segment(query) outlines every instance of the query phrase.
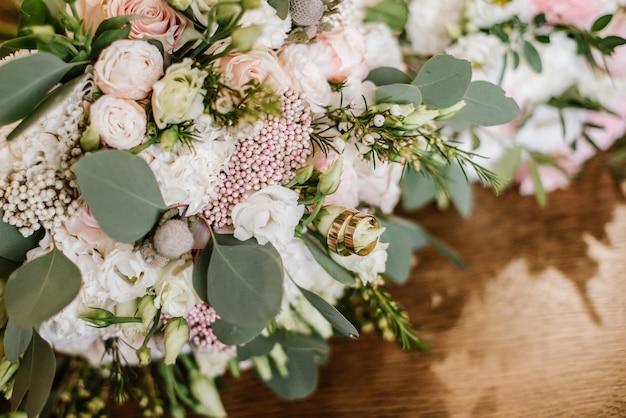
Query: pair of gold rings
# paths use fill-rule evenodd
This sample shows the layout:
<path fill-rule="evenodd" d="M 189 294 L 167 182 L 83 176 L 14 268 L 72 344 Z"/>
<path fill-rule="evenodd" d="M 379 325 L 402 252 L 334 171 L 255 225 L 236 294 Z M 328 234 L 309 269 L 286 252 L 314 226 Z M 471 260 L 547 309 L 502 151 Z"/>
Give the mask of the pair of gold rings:
<path fill-rule="evenodd" d="M 363 222 L 367 222 L 374 228 L 379 228 L 380 224 L 374 216 L 357 211 L 353 209 L 346 209 L 335 218 L 330 227 L 327 236 L 327 243 L 330 250 L 342 256 L 347 256 L 353 254 L 364 256 L 372 252 L 378 241 L 378 237 L 365 247 L 358 251 L 356 251 L 354 242 L 355 238 L 355 233 L 357 229 Z"/>

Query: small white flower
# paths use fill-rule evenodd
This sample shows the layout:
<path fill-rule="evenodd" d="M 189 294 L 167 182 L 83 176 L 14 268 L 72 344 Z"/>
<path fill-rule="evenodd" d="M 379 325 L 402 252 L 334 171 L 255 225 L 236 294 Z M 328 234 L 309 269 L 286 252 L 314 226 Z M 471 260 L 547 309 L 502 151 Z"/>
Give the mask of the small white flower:
<path fill-rule="evenodd" d="M 156 297 L 154 303 L 157 308 L 161 307 L 163 312 L 174 317 L 185 317 L 199 300 L 193 287 L 192 279 L 193 265 L 185 266 L 186 261 L 182 260 L 170 263 L 161 270 L 159 280 L 155 286 Z"/>
<path fill-rule="evenodd" d="M 389 244 L 379 242 L 371 253 L 365 256 L 352 255 L 348 256 L 342 256 L 332 253 L 330 255 L 335 261 L 347 269 L 358 274 L 362 281 L 368 283 L 376 280 L 377 276 L 385 271 L 385 267 L 387 258 L 387 252 L 386 250 Z"/>

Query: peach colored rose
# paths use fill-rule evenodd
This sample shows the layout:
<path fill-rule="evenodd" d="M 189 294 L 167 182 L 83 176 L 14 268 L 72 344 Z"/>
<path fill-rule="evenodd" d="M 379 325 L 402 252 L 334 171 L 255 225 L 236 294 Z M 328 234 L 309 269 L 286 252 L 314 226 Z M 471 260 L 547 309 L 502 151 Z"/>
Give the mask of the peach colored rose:
<path fill-rule="evenodd" d="M 113 241 L 104 233 L 86 205 L 84 205 L 77 214 L 69 218 L 66 222 L 66 228 L 69 233 L 78 237 L 80 237 L 89 243 L 100 247 Z"/>
<path fill-rule="evenodd" d="M 536 9 L 537 13 L 545 13 L 547 20 L 553 23 L 565 23 L 572 24 L 584 29 L 589 29 L 591 25 L 596 19 L 607 11 L 605 2 L 597 0 L 533 0 L 533 4 Z"/>
<path fill-rule="evenodd" d="M 103 0 L 76 0 L 75 7 L 78 15 L 83 21 L 83 27 L 86 29 L 91 29 L 93 33 L 105 18 Z M 69 11 L 69 4 L 68 6 L 68 13 Z"/>
<path fill-rule="evenodd" d="M 163 45 L 165 52 L 170 53 L 181 46 L 182 34 L 187 24 L 187 20 L 168 5 L 165 0 L 109 0 L 106 5 L 105 15 L 107 18 L 116 16 L 129 15 L 141 15 L 146 17 L 141 19 L 136 19 L 131 22 L 131 38 L 136 39 L 154 39 L 160 41 Z"/>
<path fill-rule="evenodd" d="M 248 82 L 252 80 L 269 83 L 275 90 L 277 94 L 281 94 L 285 92 L 289 86 L 288 78 L 283 70 L 274 54 L 263 50 L 252 50 L 245 53 L 233 53 L 220 60 L 219 65 L 224 74 L 225 82 L 229 87 L 236 89 L 241 89 Z"/>
<path fill-rule="evenodd" d="M 145 137 L 147 120 L 145 110 L 134 101 L 117 98 L 111 95 L 104 95 L 97 100 L 90 108 L 90 123 L 95 126 L 102 140 L 110 147 L 120 149 L 130 149 L 139 145 L 144 141 Z"/>
<path fill-rule="evenodd" d="M 317 41 L 309 46 L 310 55 L 324 73 L 327 79 L 332 82 L 343 82 L 350 76 L 354 77 L 361 80 L 366 76 L 369 70 L 365 60 L 366 50 L 366 46 L 364 38 L 358 30 L 352 27 L 338 27 L 328 32 L 324 32 L 317 35 Z"/>
<path fill-rule="evenodd" d="M 94 66 L 94 79 L 96 84 L 104 93 L 113 95 L 118 98 L 133 100 L 140 100 L 146 98 L 152 90 L 152 85 L 158 81 L 163 74 L 163 59 L 157 47 L 144 41 L 136 40 L 118 40 L 102 51 L 98 60 Z"/>

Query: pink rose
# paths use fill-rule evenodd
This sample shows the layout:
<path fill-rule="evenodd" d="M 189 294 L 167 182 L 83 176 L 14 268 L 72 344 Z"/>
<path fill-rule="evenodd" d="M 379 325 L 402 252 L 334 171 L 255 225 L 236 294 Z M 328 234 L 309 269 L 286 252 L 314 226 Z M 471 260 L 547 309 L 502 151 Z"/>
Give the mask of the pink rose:
<path fill-rule="evenodd" d="M 133 100 L 140 100 L 146 98 L 152 90 L 152 85 L 158 81 L 163 74 L 163 59 L 157 47 L 146 42 L 134 40 L 118 40 L 102 51 L 98 60 L 94 66 L 94 79 L 96 84 L 104 93 L 113 95 L 118 98 Z"/>
<path fill-rule="evenodd" d="M 285 92 L 289 86 L 288 78 L 283 70 L 280 66 L 278 60 L 272 53 L 261 50 L 252 50 L 245 53 L 233 53 L 220 60 L 219 65 L 224 74 L 225 82 L 229 87 L 236 89 L 240 89 L 247 83 L 252 80 L 269 83 L 275 90 L 277 94 L 281 94 Z"/>
<path fill-rule="evenodd" d="M 147 120 L 145 110 L 134 101 L 117 98 L 111 95 L 104 95 L 97 100 L 90 108 L 90 122 L 97 130 L 101 138 L 108 146 L 119 149 L 131 149 L 141 144 L 145 138 Z"/>
<path fill-rule="evenodd" d="M 89 243 L 95 245 L 101 250 L 113 241 L 104 233 L 86 205 L 82 205 L 84 206 L 73 216 L 66 221 L 66 228 L 69 233 L 83 239 Z"/>
<path fill-rule="evenodd" d="M 107 18 L 116 16 L 129 15 L 142 15 L 146 18 L 132 20 L 131 25 L 131 38 L 136 39 L 154 39 L 160 41 L 163 45 L 165 52 L 170 53 L 180 47 L 183 33 L 188 21 L 168 5 L 165 0 L 109 0 L 106 5 L 106 9 L 105 13 Z"/>
<path fill-rule="evenodd" d="M 317 41 L 309 46 L 309 52 L 311 57 L 317 64 L 329 81 L 339 83 L 345 81 L 350 75 L 362 81 L 368 73 L 369 69 L 366 63 L 365 57 L 366 53 L 366 46 L 364 38 L 357 29 L 350 27 L 339 27 L 328 32 L 324 32 L 317 35 Z"/>
<path fill-rule="evenodd" d="M 93 33 L 105 18 L 103 0 L 76 0 L 75 7 L 78 15 L 83 21 L 83 27 L 86 29 L 91 29 Z M 68 12 L 70 12 L 69 5 L 68 6 Z"/>
<path fill-rule="evenodd" d="M 572 24 L 584 29 L 589 29 L 594 21 L 600 16 L 607 12 L 607 2 L 596 0 L 533 0 L 533 4 L 536 9 L 537 13 L 545 13 L 547 20 L 552 23 L 559 23 Z"/>

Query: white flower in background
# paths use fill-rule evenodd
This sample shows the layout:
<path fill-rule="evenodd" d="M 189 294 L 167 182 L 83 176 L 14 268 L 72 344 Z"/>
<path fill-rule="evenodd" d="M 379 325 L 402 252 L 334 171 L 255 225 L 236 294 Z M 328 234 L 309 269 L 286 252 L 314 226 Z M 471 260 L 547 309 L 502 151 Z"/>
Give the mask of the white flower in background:
<path fill-rule="evenodd" d="M 232 211 L 232 216 L 234 228 L 234 237 L 243 241 L 254 237 L 262 245 L 270 241 L 275 246 L 291 241 L 296 227 L 304 212 L 304 206 L 298 204 L 298 194 L 294 191 L 281 186 L 273 185 L 265 188 L 251 195 L 243 202 L 236 205 Z"/>
<path fill-rule="evenodd" d="M 481 32 L 476 32 L 459 38 L 457 42 L 445 49 L 446 53 L 451 55 L 458 59 L 464 59 L 472 62 L 472 80 L 485 80 L 494 83 L 498 83 L 503 70 L 504 54 L 507 53 L 505 45 L 497 37 Z"/>
<path fill-rule="evenodd" d="M 404 71 L 406 66 L 404 62 L 402 52 L 397 38 L 388 26 L 382 23 L 369 23 L 364 26 L 364 32 L 366 48 L 366 52 L 365 57 L 367 65 L 371 68 L 384 67 L 394 67 Z"/>
<path fill-rule="evenodd" d="M 373 251 L 367 255 L 363 256 L 355 255 L 341 256 L 331 252 L 330 255 L 337 263 L 349 270 L 358 274 L 362 281 L 367 283 L 372 282 L 376 279 L 378 275 L 384 272 L 387 258 L 387 248 L 390 244 L 386 243 L 378 242 Z"/>
<path fill-rule="evenodd" d="M 136 102 L 132 100 L 119 99 L 112 95 L 104 95 L 91 105 L 90 110 L 90 122 L 96 129 L 104 143 L 110 147 L 125 150 L 131 149 L 143 143 L 146 137 L 147 118 L 145 110 Z"/>
<path fill-rule="evenodd" d="M 530 151 L 535 151 L 543 153 L 551 153 L 562 147 L 570 144 L 580 136 L 585 118 L 585 110 L 573 109 L 563 109 L 559 114 L 559 109 L 545 105 L 541 105 L 535 108 L 530 118 L 526 120 L 520 128 L 515 139 L 515 143 Z"/>
<path fill-rule="evenodd" d="M 283 49 L 278 57 L 283 67 L 291 82 L 291 87 L 295 90 L 304 94 L 304 98 L 309 104 L 313 112 L 323 112 L 325 107 L 331 105 L 331 89 L 329 84 L 321 71 L 312 59 L 306 46 L 302 44 L 290 44 Z"/>
<path fill-rule="evenodd" d="M 397 204 L 400 198 L 401 192 L 399 184 L 403 171 L 403 165 L 391 162 L 377 162 L 375 170 L 370 163 L 359 159 L 354 161 L 356 166 L 355 168 L 358 174 L 358 184 L 359 200 L 364 203 L 380 208 L 383 213 L 391 213 Z"/>
<path fill-rule="evenodd" d="M 414 52 L 426 55 L 441 53 L 452 41 L 449 35 L 449 26 L 456 26 L 460 25 L 464 0 L 412 0 L 409 4 L 409 15 L 406 27 L 407 34 Z"/>
<path fill-rule="evenodd" d="M 194 357 L 201 372 L 206 375 L 212 377 L 222 376 L 226 371 L 230 360 L 236 357 L 236 351 L 228 352 L 230 351 L 223 351 L 215 350 L 208 352 L 194 352 Z"/>
<path fill-rule="evenodd" d="M 277 49 L 281 47 L 285 41 L 287 32 L 291 30 L 291 20 L 287 18 L 283 20 L 279 18 L 275 9 L 265 0 L 261 0 L 259 8 L 247 10 L 242 17 L 239 24 L 243 28 L 253 25 L 263 25 L 263 33 L 256 39 L 255 48 L 263 47 Z"/>
<path fill-rule="evenodd" d="M 523 21 L 529 21 L 534 16 L 534 8 L 531 0 L 512 0 L 503 5 L 497 3 L 492 0 L 472 0 L 468 2 L 466 15 L 473 24 L 480 28 L 490 27 L 497 23 L 509 20 L 516 16 Z"/>
<path fill-rule="evenodd" d="M 108 296 L 114 301 L 119 303 L 128 301 L 145 295 L 148 288 L 154 285 L 158 278 L 158 270 L 147 265 L 140 253 L 133 250 L 132 244 L 118 244 L 115 249 L 108 254 L 98 272 L 96 276 L 100 284 L 106 291 Z"/>
<path fill-rule="evenodd" d="M 185 265 L 187 260 L 178 260 L 174 262 L 171 262 L 159 272 L 160 277 L 154 287 L 156 293 L 156 297 L 154 301 L 157 308 L 161 307 L 164 313 L 174 317 L 185 317 L 192 310 L 194 306 L 199 300 L 194 290 L 192 280 L 193 264 Z"/>
<path fill-rule="evenodd" d="M 205 71 L 192 67 L 193 61 L 187 57 L 182 62 L 170 65 L 162 79 L 153 85 L 152 107 L 156 124 L 161 129 L 165 128 L 167 124 L 174 124 L 198 118 L 204 111 L 203 99 L 206 92 L 202 88 L 203 82 L 207 74 Z"/>

